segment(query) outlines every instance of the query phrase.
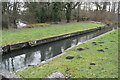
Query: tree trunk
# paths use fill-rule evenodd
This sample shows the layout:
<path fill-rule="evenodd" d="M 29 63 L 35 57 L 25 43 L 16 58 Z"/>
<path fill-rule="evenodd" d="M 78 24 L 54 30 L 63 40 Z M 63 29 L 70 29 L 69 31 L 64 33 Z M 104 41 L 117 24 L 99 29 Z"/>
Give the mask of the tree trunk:
<path fill-rule="evenodd" d="M 109 1 L 109 12 L 111 12 L 111 3 Z"/>
<path fill-rule="evenodd" d="M 80 20 L 80 7 L 82 3 L 81 2 L 78 6 L 78 11 L 77 16 L 78 14 L 77 18 L 77 22 L 81 21 Z"/>
<path fill-rule="evenodd" d="M 120 29 L 120 0 L 118 3 L 118 26 Z"/>
<path fill-rule="evenodd" d="M 67 3 L 66 11 L 66 15 L 67 23 L 69 23 L 71 18 L 71 13 L 72 7 L 72 3 Z"/>
<path fill-rule="evenodd" d="M 8 25 L 9 21 L 8 8 L 7 4 L 8 6 L 8 3 L 6 2 L 2 2 L 2 29 L 8 29 L 9 27 L 9 23 Z"/>
<path fill-rule="evenodd" d="M 107 3 L 108 2 L 104 2 L 103 5 L 102 11 L 106 11 Z"/>
<path fill-rule="evenodd" d="M 71 9 L 70 8 L 66 10 L 66 15 L 67 23 L 69 23 L 71 18 Z"/>
<path fill-rule="evenodd" d="M 69 2 L 71 3 L 68 3 L 65 5 L 66 11 L 65 15 L 66 14 L 67 23 L 69 23 L 71 19 L 71 15 L 72 9 L 76 9 L 74 8 L 80 3 L 78 2 L 75 4 L 73 5 L 73 3 L 74 2 Z M 73 6 L 72 8 L 72 4 Z"/>
<path fill-rule="evenodd" d="M 13 28 L 17 29 L 17 24 L 16 23 L 18 15 L 17 14 L 17 6 L 18 2 L 14 2 L 13 6 L 13 10 L 11 14 L 11 16 L 12 16 L 10 20 L 11 20 L 10 26 Z"/>
<path fill-rule="evenodd" d="M 112 2 L 112 6 L 111 11 L 115 13 L 115 8 L 116 2 Z"/>
<path fill-rule="evenodd" d="M 100 10 L 101 12 L 101 8 L 102 8 L 100 4 L 97 2 L 95 2 L 96 7 L 97 7 L 96 11 Z"/>

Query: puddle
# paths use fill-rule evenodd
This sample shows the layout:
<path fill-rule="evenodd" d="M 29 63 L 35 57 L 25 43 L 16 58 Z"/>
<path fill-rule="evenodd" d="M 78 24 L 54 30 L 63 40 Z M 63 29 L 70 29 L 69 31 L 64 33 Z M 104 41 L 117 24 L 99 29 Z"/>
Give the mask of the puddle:
<path fill-rule="evenodd" d="M 102 52 L 106 52 L 102 49 L 98 50 L 96 51 Z"/>
<path fill-rule="evenodd" d="M 107 49 L 109 48 L 104 48 Z"/>
<path fill-rule="evenodd" d="M 82 51 L 86 49 L 83 48 L 77 48 L 78 51 Z"/>
<path fill-rule="evenodd" d="M 96 42 L 92 42 L 93 45 L 97 45 L 97 43 Z"/>
<path fill-rule="evenodd" d="M 97 65 L 94 63 L 90 63 L 90 65 Z"/>
<path fill-rule="evenodd" d="M 75 57 L 73 56 L 67 56 L 66 59 L 73 59 Z"/>

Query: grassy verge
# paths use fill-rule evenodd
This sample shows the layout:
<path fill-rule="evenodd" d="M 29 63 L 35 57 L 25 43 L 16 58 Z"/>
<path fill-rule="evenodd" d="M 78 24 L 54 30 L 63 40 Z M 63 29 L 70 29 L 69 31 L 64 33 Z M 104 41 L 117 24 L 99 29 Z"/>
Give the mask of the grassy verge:
<path fill-rule="evenodd" d="M 25 41 L 29 41 L 41 39 L 49 37 L 56 36 L 68 33 L 79 31 L 88 29 L 97 27 L 102 26 L 104 25 L 100 24 L 86 23 L 85 23 L 72 23 L 74 24 L 69 24 L 61 25 L 54 27 L 56 26 L 50 27 L 45 27 L 29 28 L 25 29 L 11 30 L 3 30 L 2 33 L 2 44 L 1 42 L 0 46 L 5 45 L 16 43 Z"/>
<path fill-rule="evenodd" d="M 66 51 L 67 53 L 45 64 L 36 66 L 31 66 L 28 68 L 20 72 L 17 72 L 16 74 L 22 77 L 27 78 L 42 78 L 46 77 L 51 74 L 55 72 L 60 72 L 64 74 L 66 76 L 73 78 L 117 78 L 118 76 L 118 34 L 117 30 L 110 32 L 106 34 L 96 38 L 92 40 L 87 42 L 88 43 L 81 44 L 78 46 L 72 49 Z M 72 59 L 67 59 L 65 58 L 69 56 L 75 57 Z M 78 51 L 79 48 L 83 49 L 82 51 Z M 90 65 L 91 62 L 94 65 Z"/>

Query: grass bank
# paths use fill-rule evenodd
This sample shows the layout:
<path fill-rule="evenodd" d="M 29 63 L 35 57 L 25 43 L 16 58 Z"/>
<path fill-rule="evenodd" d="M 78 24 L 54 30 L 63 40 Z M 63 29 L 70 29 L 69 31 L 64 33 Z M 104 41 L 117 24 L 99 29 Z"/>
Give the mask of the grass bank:
<path fill-rule="evenodd" d="M 57 58 L 56 58 L 49 62 L 45 64 L 36 66 L 31 66 L 28 68 L 20 72 L 17 72 L 16 74 L 22 77 L 27 78 L 42 78 L 46 77 L 55 72 L 60 72 L 64 74 L 65 76 L 73 78 L 117 78 L 118 76 L 118 34 L 117 30 L 113 31 L 112 31 L 106 34 L 89 41 L 74 48 L 66 51 L 66 54 L 63 55 Z M 65 58 L 69 56 L 70 58 L 70 56 L 74 58 L 71 59 L 67 59 Z M 120 32 L 120 29 L 119 30 Z"/>
<path fill-rule="evenodd" d="M 93 28 L 101 26 L 104 26 L 101 24 L 85 23 L 71 23 L 73 24 L 69 23 L 71 24 L 58 25 L 58 26 L 49 27 L 45 27 L 29 28 L 25 29 L 11 30 L 3 30 L 2 33 L 2 43 L 0 45 L 1 46 L 10 44 L 17 43 L 25 41 L 30 41 L 37 40 L 49 37 L 56 36 L 68 33 L 79 31 Z"/>

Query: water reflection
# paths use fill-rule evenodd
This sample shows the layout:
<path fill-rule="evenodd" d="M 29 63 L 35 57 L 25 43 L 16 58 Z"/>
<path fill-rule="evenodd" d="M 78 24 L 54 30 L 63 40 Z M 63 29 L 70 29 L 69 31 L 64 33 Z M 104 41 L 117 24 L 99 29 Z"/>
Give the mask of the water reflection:
<path fill-rule="evenodd" d="M 26 60 L 22 61 L 25 63 L 23 64 L 27 66 L 28 65 L 38 65 L 41 61 L 41 56 L 40 51 L 35 51 L 37 52 L 34 52 L 30 54 L 31 53 L 27 54 L 29 53 L 26 54 L 24 59 Z"/>
<path fill-rule="evenodd" d="M 97 31 L 90 33 L 89 33 L 82 35 L 76 36 L 69 38 L 61 40 L 54 42 L 53 42 L 46 44 L 33 47 L 26 48 L 19 50 L 10 52 L 6 54 L 2 55 L 0 55 L 1 59 L 0 57 L 0 71 L 3 71 L 1 70 L 5 71 L 5 70 L 13 72 L 24 67 L 26 67 L 30 65 L 36 65 L 41 64 L 41 62 L 49 59 L 63 52 L 67 49 L 75 46 L 82 43 L 95 37 L 106 32 L 107 31 L 111 30 L 109 29 L 104 29 L 106 30 Z"/>

